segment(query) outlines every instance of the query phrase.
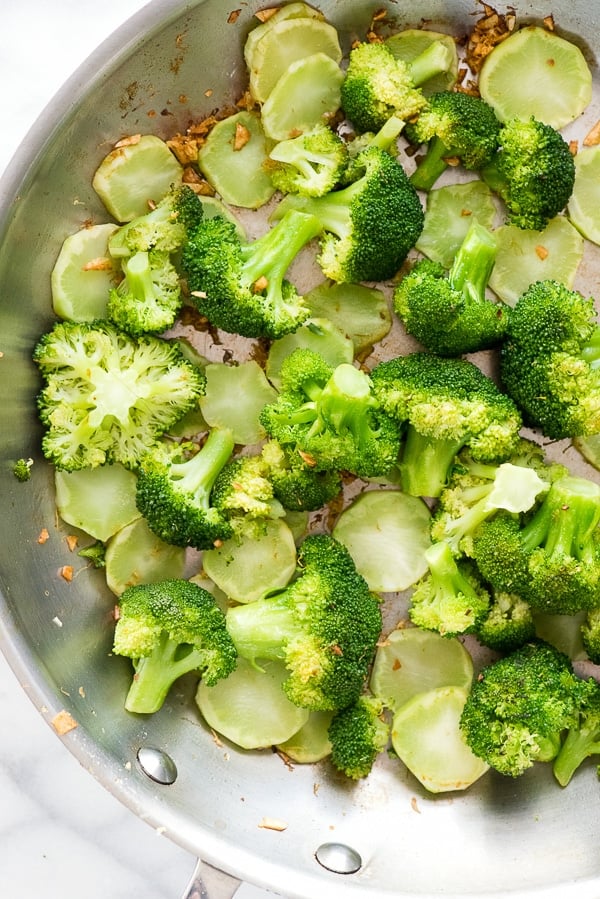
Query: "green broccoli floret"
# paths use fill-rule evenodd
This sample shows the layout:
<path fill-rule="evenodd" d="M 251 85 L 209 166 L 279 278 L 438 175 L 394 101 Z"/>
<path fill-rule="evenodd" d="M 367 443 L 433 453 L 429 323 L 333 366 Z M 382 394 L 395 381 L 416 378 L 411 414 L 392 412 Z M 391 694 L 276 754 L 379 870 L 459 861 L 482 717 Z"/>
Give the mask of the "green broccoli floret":
<path fill-rule="evenodd" d="M 270 153 L 266 168 L 273 184 L 277 189 L 285 193 L 298 193 L 305 196 L 315 197 L 322 196 L 337 187 L 344 174 L 348 159 L 347 145 L 338 134 L 325 124 L 320 124 L 310 131 L 289 139 L 277 143 Z"/>
<path fill-rule="evenodd" d="M 480 170 L 480 174 L 489 187 L 501 197 L 507 207 L 509 222 L 523 229 L 543 230 L 551 219 L 564 209 L 570 198 L 574 186 L 575 170 L 574 160 L 568 144 L 561 134 L 549 125 L 532 117 L 528 120 L 514 119 L 503 124 L 499 134 L 499 147 L 492 160 Z"/>
<path fill-rule="evenodd" d="M 487 614 L 477 625 L 475 631 L 476 636 L 480 643 L 496 651 L 504 654 L 512 652 L 534 638 L 536 633 L 535 622 L 531 607 L 527 601 L 517 594 L 491 590 L 491 603 Z"/>
<path fill-rule="evenodd" d="M 600 486 L 584 478 L 567 475 L 556 479 L 535 509 L 521 517 L 501 513 L 481 525 L 473 540 L 473 555 L 482 576 L 498 590 L 519 593 L 534 609 L 555 614 L 571 615 L 600 605 Z"/>
<path fill-rule="evenodd" d="M 585 694 L 579 706 L 577 720 L 571 724 L 563 737 L 560 749 L 553 763 L 553 772 L 556 779 L 561 786 L 566 787 L 576 771 L 587 758 L 600 755 L 600 687 L 595 680 L 589 679 L 586 683 L 589 689 Z"/>
<path fill-rule="evenodd" d="M 501 509 L 514 513 L 525 512 L 534 506 L 538 497 L 547 491 L 552 480 L 567 473 L 565 466 L 546 464 L 543 447 L 522 437 L 507 462 L 500 463 L 475 462 L 468 448 L 459 453 L 451 470 L 447 485 L 443 488 L 431 521 L 431 534 L 433 541 L 445 540 L 450 546 L 454 555 L 472 555 L 473 536 L 481 524 Z"/>
<path fill-rule="evenodd" d="M 400 448 L 400 429 L 396 422 L 382 411 L 374 395 L 370 378 L 366 373 L 348 363 L 332 367 L 317 353 L 306 348 L 297 348 L 285 359 L 281 369 L 281 389 L 276 401 L 265 406 L 260 414 L 260 420 L 269 436 L 284 446 L 301 453 L 305 461 L 317 470 L 345 470 L 362 477 L 371 477 L 386 474 L 396 462 Z"/>
<path fill-rule="evenodd" d="M 336 282 L 382 281 L 394 276 L 421 234 L 424 218 L 422 205 L 403 168 L 389 152 L 373 146 L 359 154 L 355 163 L 357 172 L 363 173 L 350 184 L 320 197 L 313 198 L 290 194 L 283 199 L 272 215 L 277 218 L 294 209 L 316 216 L 325 234 L 321 235 L 318 262 L 325 276 Z"/>
<path fill-rule="evenodd" d="M 220 216 L 205 220 L 190 235 L 182 250 L 182 267 L 193 302 L 215 327 L 247 337 L 265 337 L 275 339 L 295 330 L 310 314 L 293 284 L 285 278 L 288 268 L 304 246 L 321 232 L 321 223 L 313 216 L 291 208 L 274 227 L 255 240 L 242 240 L 234 223 Z"/>
<path fill-rule="evenodd" d="M 359 162 L 359 158 L 361 153 L 371 147 L 375 147 L 387 152 L 395 158 L 397 157 L 397 139 L 405 127 L 405 121 L 395 115 L 391 115 L 377 132 L 365 132 L 352 136 L 347 142 L 347 164 L 341 179 L 342 183 L 347 184 L 359 179 L 364 172 Z"/>
<path fill-rule="evenodd" d="M 42 442 L 43 454 L 59 468 L 70 471 L 117 461 L 134 468 L 141 458 L 180 418 L 197 405 L 198 398 L 204 393 L 206 381 L 204 374 L 185 359 L 177 345 L 149 335 L 134 339 L 107 322 L 99 321 L 88 323 L 64 321 L 40 338 L 32 356 L 47 383 L 38 396 L 39 416 L 47 429 Z"/>
<path fill-rule="evenodd" d="M 419 260 L 395 289 L 393 297 L 394 309 L 403 322 L 407 332 L 415 337 L 428 351 L 445 356 L 456 356 L 492 347 L 500 343 L 506 331 L 510 308 L 499 302 L 494 302 L 487 298 L 486 289 L 496 258 L 496 241 L 490 231 L 474 220 L 456 255 L 451 269 L 447 274 L 441 265 L 429 260 Z"/>
<path fill-rule="evenodd" d="M 153 713 L 161 708 L 174 681 L 189 672 L 198 672 L 209 687 L 228 675 L 236 668 L 237 654 L 227 630 L 225 617 L 212 595 L 202 587 L 184 579 L 169 579 L 159 582 L 128 587 L 119 598 L 119 615 L 115 630 L 113 652 L 132 659 L 135 673 L 126 698 L 125 707 L 130 712 Z"/>
<path fill-rule="evenodd" d="M 18 481 L 23 482 L 30 480 L 31 476 L 31 471 L 33 464 L 33 459 L 20 458 L 13 464 L 12 469 L 13 474 Z"/>
<path fill-rule="evenodd" d="M 409 608 L 409 617 L 416 626 L 437 632 L 444 636 L 453 636 L 474 632 L 488 612 L 490 604 L 490 596 L 478 577 L 475 567 L 465 560 L 456 560 L 448 544 L 443 541 L 434 544 L 424 552 L 429 571 L 416 585 L 411 596 L 411 604 Z"/>
<path fill-rule="evenodd" d="M 308 536 L 299 547 L 297 577 L 282 591 L 227 611 L 227 626 L 239 655 L 255 663 L 270 659 L 283 660 L 290 673 L 283 686 L 286 695 L 295 705 L 314 710 L 333 710 L 345 708 L 354 702 L 363 690 L 382 626 L 379 600 L 369 589 L 365 580 L 357 571 L 351 556 L 344 546 L 330 536 L 322 534 Z"/>
<path fill-rule="evenodd" d="M 406 435 L 400 465 L 403 489 L 413 495 L 437 497 L 446 483 L 455 457 L 462 448 L 468 446 L 475 461 L 500 462 L 509 459 L 517 446 L 521 424 L 520 414 L 511 399 L 500 392 L 493 381 L 471 362 L 460 358 L 443 358 L 429 353 L 412 353 L 377 364 L 371 372 L 375 395 L 386 413 L 406 425 Z"/>
<path fill-rule="evenodd" d="M 369 774 L 378 755 L 385 750 L 389 742 L 391 727 L 384 717 L 384 701 L 364 692 L 353 704 L 335 713 L 331 721 L 328 731 L 331 748 L 330 760 L 335 768 L 353 780 L 359 780 Z"/>
<path fill-rule="evenodd" d="M 596 607 L 587 611 L 580 628 L 582 641 L 585 652 L 591 661 L 595 664 L 600 664 L 600 607 Z"/>
<path fill-rule="evenodd" d="M 520 648 L 485 667 L 475 681 L 465 703 L 460 725 L 466 741 L 473 752 L 502 774 L 514 777 L 521 775 L 537 761 L 551 761 L 559 752 L 561 732 L 577 723 L 579 710 L 583 698 L 590 693 L 590 685 L 575 676 L 568 657 L 543 641 L 530 641 Z"/>
<path fill-rule="evenodd" d="M 244 455 L 228 461 L 217 476 L 212 489 L 211 504 L 228 518 L 233 519 L 240 516 L 255 518 L 282 517 L 284 513 L 283 507 L 275 496 L 270 467 L 262 455 Z"/>
<path fill-rule="evenodd" d="M 202 201 L 190 186 L 186 184 L 173 185 L 161 201 L 147 213 L 119 227 L 109 238 L 109 251 L 112 257 L 127 257 L 139 252 L 154 250 L 162 253 L 171 254 L 179 250 L 186 240 L 189 232 L 197 227 L 203 218 L 203 208 Z"/>
<path fill-rule="evenodd" d="M 122 262 L 124 278 L 117 287 L 110 290 L 107 306 L 107 317 L 117 327 L 135 337 L 145 334 L 160 334 L 172 326 L 183 303 L 179 275 L 168 254 L 157 250 L 137 252 Z"/>
<path fill-rule="evenodd" d="M 100 569 L 106 567 L 106 544 L 99 540 L 94 543 L 79 550 L 78 555 L 84 559 L 88 559 L 94 567 Z"/>
<path fill-rule="evenodd" d="M 324 506 L 340 494 L 342 487 L 342 477 L 338 470 L 320 470 L 307 461 L 308 456 L 295 447 L 285 446 L 274 440 L 269 440 L 264 444 L 261 454 L 268 468 L 268 477 L 272 485 L 273 494 L 287 511 L 316 511 Z"/>
<path fill-rule="evenodd" d="M 407 125 L 406 134 L 413 143 L 427 143 L 426 153 L 411 176 L 411 181 L 417 189 L 429 191 L 451 162 L 458 160 L 465 169 L 479 170 L 492 159 L 499 143 L 500 124 L 492 107 L 480 98 L 458 91 L 441 91 L 431 95 L 415 121 Z"/>
<path fill-rule="evenodd" d="M 386 44 L 362 42 L 354 46 L 350 53 L 348 65 L 341 87 L 342 106 L 346 115 L 360 132 L 378 131 L 390 116 L 395 115 L 403 119 L 410 119 L 417 115 L 427 102 L 419 86 L 436 75 L 446 71 L 452 63 L 452 56 L 448 48 L 441 42 L 433 42 L 421 53 L 409 63 L 397 58 Z"/>
<path fill-rule="evenodd" d="M 593 298 L 586 298 L 553 279 L 533 283 L 519 299 L 511 312 L 506 338 L 501 350 L 500 375 L 504 389 L 522 410 L 527 424 L 540 427 L 545 435 L 553 439 L 591 435 L 600 432 L 600 332 Z"/>
<path fill-rule="evenodd" d="M 210 431 L 204 444 L 199 450 L 191 443 L 178 444 L 160 443 L 142 458 L 139 466 L 136 491 L 136 503 L 151 530 L 167 543 L 181 547 L 191 546 L 200 550 L 212 548 L 215 544 L 232 536 L 233 528 L 226 515 L 213 504 L 211 494 L 216 478 L 231 456 L 234 446 L 234 440 L 231 430 L 214 428 Z"/>

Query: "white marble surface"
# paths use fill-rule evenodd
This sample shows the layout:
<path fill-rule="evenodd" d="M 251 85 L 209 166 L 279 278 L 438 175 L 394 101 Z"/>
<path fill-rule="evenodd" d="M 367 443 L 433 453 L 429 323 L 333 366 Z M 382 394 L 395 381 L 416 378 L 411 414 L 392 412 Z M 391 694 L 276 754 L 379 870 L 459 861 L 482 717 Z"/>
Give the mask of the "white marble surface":
<path fill-rule="evenodd" d="M 22 690 L 4 658 L 0 656 L 0 895 L 4 899 L 135 899 L 181 899 L 195 865 L 194 858 L 144 824 L 95 781 L 65 749 Z M 104 37 L 145 4 L 139 0 L 29 0 L 25 2 L 0 2 L 0 105 L 3 121 L 0 137 L 0 173 L 5 168 L 28 129 L 63 82 Z M 244 884 L 238 892 L 237 899 L 262 899 L 274 895 Z"/>

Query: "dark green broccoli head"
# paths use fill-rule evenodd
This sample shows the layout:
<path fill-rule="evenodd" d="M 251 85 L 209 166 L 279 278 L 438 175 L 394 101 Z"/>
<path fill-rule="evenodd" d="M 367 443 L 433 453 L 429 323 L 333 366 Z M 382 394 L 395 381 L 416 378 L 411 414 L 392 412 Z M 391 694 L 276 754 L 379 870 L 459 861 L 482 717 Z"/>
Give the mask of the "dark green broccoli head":
<path fill-rule="evenodd" d="M 232 536 L 233 529 L 226 514 L 212 503 L 212 490 L 219 473 L 229 460 L 234 447 L 233 434 L 227 430 L 213 429 L 200 450 L 191 444 L 175 444 L 161 443 L 142 458 L 139 466 L 136 491 L 137 506 L 151 530 L 167 543 L 183 547 L 190 546 L 200 550 L 212 548 L 215 544 Z"/>
<path fill-rule="evenodd" d="M 281 592 L 229 610 L 227 614 L 228 628 L 239 655 L 253 661 L 282 659 L 290 672 L 283 689 L 294 704 L 313 710 L 332 710 L 344 708 L 354 702 L 362 692 L 380 633 L 382 622 L 379 602 L 357 570 L 349 553 L 339 542 L 327 535 L 310 535 L 299 547 L 297 577 Z"/>
<path fill-rule="evenodd" d="M 284 508 L 291 511 L 316 511 L 341 494 L 342 487 L 342 479 L 338 470 L 320 470 L 306 460 L 311 458 L 294 447 L 285 446 L 274 440 L 268 440 L 263 447 L 262 456 L 268 468 L 268 476 L 271 483 L 274 495 Z"/>
<path fill-rule="evenodd" d="M 127 711 L 151 714 L 161 707 L 172 684 L 181 676 L 192 671 L 200 673 L 205 683 L 211 685 L 230 674 L 236 666 L 237 653 L 226 628 L 225 617 L 210 593 L 192 582 L 181 579 L 170 579 L 150 584 L 141 584 L 127 588 L 119 599 L 119 614 L 115 630 L 113 652 L 133 659 L 135 673 L 126 701 Z"/>
<path fill-rule="evenodd" d="M 564 209 L 570 198 L 574 186 L 575 170 L 574 160 L 568 144 L 559 132 L 549 125 L 532 117 L 528 120 L 514 119 L 503 124 L 499 136 L 499 148 L 494 157 L 481 171 L 483 179 L 503 200 L 507 206 L 509 222 L 523 229 L 543 230 L 551 219 Z"/>
<path fill-rule="evenodd" d="M 586 298 L 557 281 L 546 280 L 533 283 L 519 299 L 512 311 L 504 345 L 501 352 L 500 371 L 503 387 L 523 411 L 527 423 L 541 428 L 546 436 L 556 439 L 594 434 L 600 431 L 600 333 L 593 298 Z"/>
<path fill-rule="evenodd" d="M 41 420 L 47 428 L 42 445 L 45 456 L 60 469 L 73 470 L 114 462 L 135 468 L 141 458 L 180 418 L 197 405 L 198 398 L 204 393 L 206 382 L 204 374 L 185 359 L 177 345 L 149 335 L 134 339 L 107 322 L 97 321 L 92 323 L 61 322 L 39 340 L 32 355 L 46 383 L 38 398 L 38 408 Z"/>
<path fill-rule="evenodd" d="M 560 750 L 553 763 L 553 772 L 559 784 L 564 787 L 568 784 L 576 771 L 586 759 L 600 754 L 600 687 L 595 680 L 590 679 L 586 683 L 588 688 L 579 706 L 577 721 L 571 725 L 563 738 Z"/>
<path fill-rule="evenodd" d="M 335 768 L 353 780 L 361 779 L 369 774 L 378 755 L 385 750 L 390 738 L 390 724 L 384 718 L 384 705 L 382 700 L 368 694 L 362 694 L 352 705 L 335 713 L 330 724 L 328 733 L 331 746 L 331 762 Z"/>
<path fill-rule="evenodd" d="M 348 153 L 346 144 L 338 134 L 325 124 L 320 124 L 310 131 L 293 138 L 278 142 L 270 153 L 266 169 L 275 187 L 284 193 L 298 193 L 305 196 L 315 197 L 322 196 L 337 187 L 343 176 L 348 162 Z"/>
<path fill-rule="evenodd" d="M 217 476 L 211 493 L 211 504 L 227 517 L 246 516 L 250 518 L 278 517 L 283 514 L 283 510 L 275 498 L 270 469 L 262 455 L 247 455 L 238 457 L 226 463 Z"/>
<path fill-rule="evenodd" d="M 204 220 L 189 236 L 182 250 L 182 265 L 192 300 L 198 309 L 215 326 L 243 336 L 277 338 L 295 330 L 308 316 L 309 312 L 296 289 L 285 277 L 289 267 L 304 246 L 321 232 L 320 223 L 313 216 L 291 209 L 265 234 L 255 240 L 242 241 L 234 223 L 219 216 Z"/>
<path fill-rule="evenodd" d="M 569 659 L 553 647 L 541 641 L 531 641 L 513 652 L 485 667 L 473 685 L 465 704 L 461 719 L 461 728 L 467 743 L 475 754 L 503 775 L 517 777 L 538 761 L 550 761 L 558 752 L 562 731 L 577 723 L 580 703 L 590 691 L 590 685 L 574 676 Z"/>
<path fill-rule="evenodd" d="M 600 606 L 587 611 L 584 619 L 581 625 L 581 634 L 583 646 L 590 660 L 595 664 L 600 664 Z"/>
<path fill-rule="evenodd" d="M 188 233 L 197 227 L 203 218 L 203 208 L 201 200 L 191 187 L 186 184 L 173 185 L 163 198 L 152 210 L 119 227 L 109 239 L 109 251 L 113 257 L 126 257 L 141 251 L 146 252 L 152 250 L 163 253 L 171 254 L 179 250 L 187 238 Z"/>
<path fill-rule="evenodd" d="M 478 624 L 476 630 L 476 636 L 480 643 L 500 653 L 510 653 L 535 637 L 535 623 L 531 606 L 523 598 L 516 594 L 498 591 L 492 593 L 492 598 L 488 613 Z"/>
<path fill-rule="evenodd" d="M 145 334 L 160 334 L 172 326 L 183 303 L 179 275 L 167 252 L 155 250 L 136 252 L 122 262 L 124 278 L 116 288 L 111 289 L 107 305 L 107 316 L 117 327 L 135 337 Z"/>
<path fill-rule="evenodd" d="M 491 160 L 499 144 L 500 123 L 492 107 L 480 98 L 458 91 L 441 91 L 431 95 L 415 121 L 407 124 L 405 132 L 412 142 L 429 144 L 424 157 L 419 162 L 410 180 L 417 189 L 429 190 L 449 165 L 449 161 L 458 160 L 467 170 L 479 170 Z"/>

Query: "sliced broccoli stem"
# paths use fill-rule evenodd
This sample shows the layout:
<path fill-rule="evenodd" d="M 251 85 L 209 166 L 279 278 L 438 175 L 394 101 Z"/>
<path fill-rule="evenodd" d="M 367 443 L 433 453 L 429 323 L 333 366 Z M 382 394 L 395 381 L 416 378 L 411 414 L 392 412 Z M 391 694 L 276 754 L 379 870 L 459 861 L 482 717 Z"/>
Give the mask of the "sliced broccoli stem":
<path fill-rule="evenodd" d="M 400 468 L 403 489 L 411 495 L 429 497 L 438 497 L 447 481 L 449 470 L 454 458 L 463 446 L 463 440 L 438 439 L 419 433 L 410 423 L 407 428 Z"/>
<path fill-rule="evenodd" d="M 485 291 L 496 259 L 497 245 L 494 237 L 485 227 L 474 221 L 470 227 L 455 257 L 449 276 L 449 280 L 452 288 L 462 293 L 469 298 L 479 302 L 485 300 Z"/>
<path fill-rule="evenodd" d="M 569 730 L 554 761 L 553 768 L 554 775 L 559 784 L 564 787 L 568 785 L 573 775 L 585 759 L 591 756 L 600 754 L 600 723 L 594 718 L 594 726 L 590 728 L 584 725 L 580 728 L 574 727 Z"/>
<path fill-rule="evenodd" d="M 154 652 L 135 661 L 135 674 L 126 698 L 125 707 L 129 712 L 152 714 L 161 708 L 174 681 L 183 675 L 201 667 L 203 660 L 201 652 L 188 644 L 181 644 L 169 638 L 168 634 L 162 633 Z"/>
<path fill-rule="evenodd" d="M 597 327 L 594 331 L 589 339 L 586 343 L 581 352 L 582 358 L 594 369 L 600 366 L 600 327 Z"/>
<path fill-rule="evenodd" d="M 521 532 L 523 546 L 526 552 L 531 552 L 538 547 L 543 546 L 550 557 L 571 556 L 587 564 L 594 564 L 595 553 L 591 538 L 600 520 L 600 487 L 587 479 L 574 477 L 564 477 L 554 483 L 537 511 Z"/>
<path fill-rule="evenodd" d="M 441 41 L 432 41 L 426 48 L 411 61 L 408 66 L 411 80 L 415 87 L 419 87 L 427 81 L 436 76 L 448 71 L 453 62 L 453 54 L 449 47 Z"/>
<path fill-rule="evenodd" d="M 210 494 L 219 473 L 229 459 L 235 444 L 233 434 L 229 429 L 214 428 L 210 431 L 206 441 L 198 453 L 185 462 L 171 464 L 171 476 L 178 489 L 194 495 L 199 505 L 207 511 L 210 507 Z"/>
<path fill-rule="evenodd" d="M 443 141 L 438 136 L 434 136 L 428 143 L 426 153 L 418 163 L 417 167 L 410 177 L 411 184 L 418 190 L 429 191 L 444 172 L 448 166 L 447 158 L 451 155 Z"/>
<path fill-rule="evenodd" d="M 130 257 L 128 261 L 123 263 L 123 269 L 125 273 L 127 281 L 127 285 L 131 293 L 136 299 L 142 303 L 151 303 L 155 302 L 156 296 L 148 252 L 140 251 Z"/>
<path fill-rule="evenodd" d="M 277 594 L 259 599 L 245 605 L 236 606 L 227 612 L 227 627 L 239 655 L 254 663 L 258 660 L 284 660 L 286 656 L 285 648 L 290 639 L 304 636 L 288 606 L 286 590 Z"/>

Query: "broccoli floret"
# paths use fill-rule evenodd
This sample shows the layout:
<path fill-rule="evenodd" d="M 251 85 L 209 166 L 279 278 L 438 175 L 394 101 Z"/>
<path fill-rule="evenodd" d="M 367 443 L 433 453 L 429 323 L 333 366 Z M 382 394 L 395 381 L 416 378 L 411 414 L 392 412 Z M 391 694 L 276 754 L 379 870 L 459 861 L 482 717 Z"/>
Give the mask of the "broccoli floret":
<path fill-rule="evenodd" d="M 423 553 L 429 569 L 427 574 L 417 583 L 412 594 L 409 616 L 414 625 L 425 629 L 439 632 L 443 637 L 474 632 L 489 610 L 491 596 L 480 581 L 474 566 L 466 560 L 456 560 L 448 544 L 442 541 L 433 545 Z"/>
<path fill-rule="evenodd" d="M 596 664 L 600 664 L 600 607 L 596 607 L 588 610 L 581 625 L 581 635 L 583 646 L 587 655 L 592 662 Z"/>
<path fill-rule="evenodd" d="M 12 470 L 13 474 L 18 481 L 23 482 L 30 480 L 31 476 L 31 471 L 33 464 L 33 459 L 19 458 L 13 465 Z"/>
<path fill-rule="evenodd" d="M 383 413 L 375 398 L 369 375 L 348 363 L 343 363 L 333 368 L 317 353 L 306 348 L 297 348 L 285 359 L 281 369 L 281 390 L 276 401 L 265 406 L 260 415 L 260 420 L 269 436 L 284 446 L 301 453 L 303 459 L 317 470 L 346 470 L 361 477 L 371 477 L 386 474 L 396 462 L 400 448 L 400 428 L 390 417 Z"/>
<path fill-rule="evenodd" d="M 141 459 L 137 477 L 136 502 L 139 510 L 146 519 L 150 529 L 166 543 L 182 547 L 191 546 L 199 550 L 212 548 L 215 544 L 232 536 L 233 528 L 226 515 L 213 504 L 211 494 L 216 478 L 231 456 L 234 446 L 233 436 L 230 430 L 214 428 L 210 431 L 204 444 L 199 450 L 191 443 L 178 444 L 160 443 Z"/>
<path fill-rule="evenodd" d="M 281 517 L 285 514 L 281 504 L 275 497 L 270 467 L 262 455 L 245 455 L 228 461 L 217 476 L 212 489 L 211 504 L 228 518 L 233 519 L 240 516 L 251 518 Z"/>
<path fill-rule="evenodd" d="M 553 279 L 533 283 L 519 299 L 512 310 L 505 340 L 501 350 L 500 372 L 503 388 L 522 410 L 527 424 L 540 427 L 545 435 L 553 439 L 591 435 L 600 432 L 600 332 L 593 298 L 586 298 Z"/>
<path fill-rule="evenodd" d="M 403 489 L 413 495 L 437 497 L 445 485 L 455 457 L 463 447 L 468 446 L 475 461 L 500 462 L 508 460 L 518 444 L 521 421 L 520 414 L 511 399 L 500 392 L 493 381 L 471 362 L 460 358 L 443 358 L 429 353 L 412 353 L 377 364 L 371 373 L 375 394 L 385 412 L 406 425 L 406 435 L 400 465 Z"/>
<path fill-rule="evenodd" d="M 522 437 L 507 462 L 501 464 L 476 462 L 468 449 L 462 450 L 458 455 L 452 468 L 447 485 L 443 488 L 431 520 L 431 534 L 433 541 L 445 540 L 450 546 L 454 555 L 472 555 L 473 536 L 480 524 L 492 516 L 500 509 L 515 513 L 527 511 L 533 507 L 539 495 L 548 490 L 551 480 L 566 473 L 564 466 L 546 464 L 542 446 Z"/>
<path fill-rule="evenodd" d="M 328 731 L 331 748 L 330 760 L 335 768 L 353 780 L 359 780 L 369 774 L 378 755 L 386 749 L 390 736 L 390 723 L 384 719 L 384 706 L 383 701 L 365 692 L 350 706 L 335 713 L 331 721 Z"/>
<path fill-rule="evenodd" d="M 204 682 L 210 686 L 229 675 L 236 668 L 237 654 L 227 630 L 225 617 L 212 595 L 202 587 L 184 579 L 169 579 L 159 582 L 128 587 L 119 598 L 119 615 L 115 630 L 113 649 L 115 653 L 132 658 L 135 673 L 126 698 L 125 707 L 130 712 L 153 713 L 161 708 L 174 681 L 191 671 L 200 673 Z"/>
<path fill-rule="evenodd" d="M 498 590 L 519 593 L 534 609 L 555 614 L 571 615 L 600 605 L 600 486 L 584 478 L 567 475 L 556 479 L 537 507 L 520 518 L 503 513 L 482 524 L 473 540 L 473 555 L 482 576 Z"/>
<path fill-rule="evenodd" d="M 336 282 L 382 281 L 394 276 L 421 234 L 424 218 L 422 205 L 403 168 L 388 152 L 374 145 L 358 155 L 355 163 L 357 172 L 363 173 L 351 184 L 320 197 L 314 198 L 288 194 L 274 211 L 274 217 L 280 217 L 293 208 L 316 216 L 324 232 L 320 239 L 319 264 L 325 276 Z"/>
<path fill-rule="evenodd" d="M 294 447 L 284 446 L 273 439 L 264 444 L 261 454 L 268 468 L 268 477 L 272 485 L 273 494 L 287 511 L 316 511 L 324 506 L 340 494 L 342 487 L 342 477 L 338 470 L 320 470 L 307 461 L 308 456 Z"/>
<path fill-rule="evenodd" d="M 304 246 L 321 232 L 321 223 L 313 216 L 291 208 L 274 227 L 255 240 L 242 241 L 234 223 L 220 216 L 205 220 L 190 235 L 182 250 L 182 269 L 186 277 L 192 300 L 198 309 L 215 327 L 247 337 L 265 337 L 275 339 L 295 330 L 310 314 L 293 284 L 285 278 L 288 268 Z"/>
<path fill-rule="evenodd" d="M 161 201 L 147 213 L 119 227 L 109 239 L 109 253 L 115 257 L 127 257 L 141 251 L 146 252 L 151 250 L 171 254 L 179 250 L 187 238 L 188 233 L 199 225 L 203 217 L 202 201 L 188 184 L 173 185 Z"/>
<path fill-rule="evenodd" d="M 428 351 L 445 356 L 456 356 L 492 347 L 500 343 L 506 331 L 510 307 L 498 302 L 494 302 L 486 297 L 486 288 L 496 259 L 496 241 L 490 231 L 475 221 L 470 227 L 456 255 L 448 275 L 442 266 L 429 260 L 420 260 L 395 289 L 393 299 L 394 309 L 403 322 L 407 332 L 415 337 Z"/>
<path fill-rule="evenodd" d="M 567 786 L 574 774 L 586 759 L 600 754 L 600 687 L 596 681 L 591 679 L 585 682 L 589 689 L 585 694 L 579 706 L 577 720 L 571 724 L 563 737 L 560 749 L 553 763 L 553 772 L 556 779 L 561 786 Z"/>
<path fill-rule="evenodd" d="M 289 699 L 298 706 L 314 710 L 334 710 L 347 707 L 355 701 L 363 690 L 382 625 L 379 600 L 369 589 L 365 580 L 357 571 L 351 556 L 344 546 L 330 536 L 322 534 L 308 536 L 299 548 L 297 577 L 282 591 L 227 611 L 227 626 L 239 655 L 255 663 L 271 659 L 283 660 L 290 673 L 283 687 Z"/>
<path fill-rule="evenodd" d="M 322 196 L 335 188 L 343 177 L 348 159 L 348 151 L 345 143 L 340 136 L 325 124 L 320 124 L 310 131 L 280 142 L 271 150 L 266 168 L 273 184 L 277 189 L 285 193 L 296 193 L 312 197 Z"/>
<path fill-rule="evenodd" d="M 94 543 L 81 549 L 77 554 L 84 559 L 88 559 L 95 568 L 101 569 L 106 567 L 106 544 L 99 540 Z"/>
<path fill-rule="evenodd" d="M 38 408 L 41 420 L 47 429 L 42 441 L 43 453 L 58 468 L 69 471 L 116 462 L 135 468 L 141 458 L 180 418 L 197 405 L 198 398 L 204 393 L 206 381 L 204 374 L 185 359 L 177 345 L 149 335 L 133 339 L 107 322 L 97 321 L 91 323 L 61 322 L 39 340 L 32 355 L 47 384 L 38 396 Z"/>
<path fill-rule="evenodd" d="M 502 774 L 514 777 L 521 775 L 537 761 L 552 761 L 559 749 L 561 732 L 577 723 L 581 701 L 590 691 L 589 685 L 575 676 L 568 657 L 542 641 L 530 641 L 513 652 L 483 668 L 468 695 L 461 718 L 461 728 L 466 741 L 473 752 Z"/>
<path fill-rule="evenodd" d="M 434 76 L 447 70 L 452 62 L 451 53 L 442 42 L 433 42 L 425 50 L 409 63 L 397 58 L 385 43 L 358 43 L 350 52 L 348 66 L 341 87 L 342 106 L 346 115 L 358 130 L 364 132 L 378 131 L 392 114 L 407 120 L 417 115 L 427 102 L 419 86 Z"/>
<path fill-rule="evenodd" d="M 559 132 L 549 125 L 532 117 L 528 120 L 514 119 L 503 124 L 499 134 L 499 147 L 492 160 L 479 171 L 487 185 L 500 196 L 506 205 L 510 222 L 521 229 L 543 230 L 551 219 L 564 209 L 570 198 L 574 186 L 575 170 L 574 160 L 568 144 Z"/>
<path fill-rule="evenodd" d="M 110 290 L 107 306 L 107 317 L 118 328 L 135 337 L 145 334 L 159 334 L 172 326 L 183 303 L 179 275 L 168 254 L 157 250 L 137 252 L 123 261 L 122 266 L 124 277 L 118 286 Z"/>
<path fill-rule="evenodd" d="M 536 633 L 535 623 L 531 606 L 520 596 L 516 594 L 491 590 L 491 603 L 487 614 L 476 626 L 475 633 L 480 643 L 500 653 L 510 653 L 534 638 Z"/>
<path fill-rule="evenodd" d="M 417 189 L 429 191 L 451 162 L 459 161 L 467 170 L 479 170 L 492 159 L 499 143 L 500 123 L 490 105 L 480 98 L 458 91 L 441 91 L 431 95 L 415 121 L 407 125 L 406 134 L 413 143 L 427 143 L 427 150 L 410 179 Z"/>
<path fill-rule="evenodd" d="M 392 115 L 377 132 L 365 132 L 352 136 L 347 143 L 347 164 L 341 179 L 342 183 L 348 184 L 360 178 L 364 171 L 358 161 L 361 153 L 372 146 L 387 152 L 396 159 L 397 153 L 397 147 L 396 140 L 405 127 L 405 122 L 396 115 Z"/>

